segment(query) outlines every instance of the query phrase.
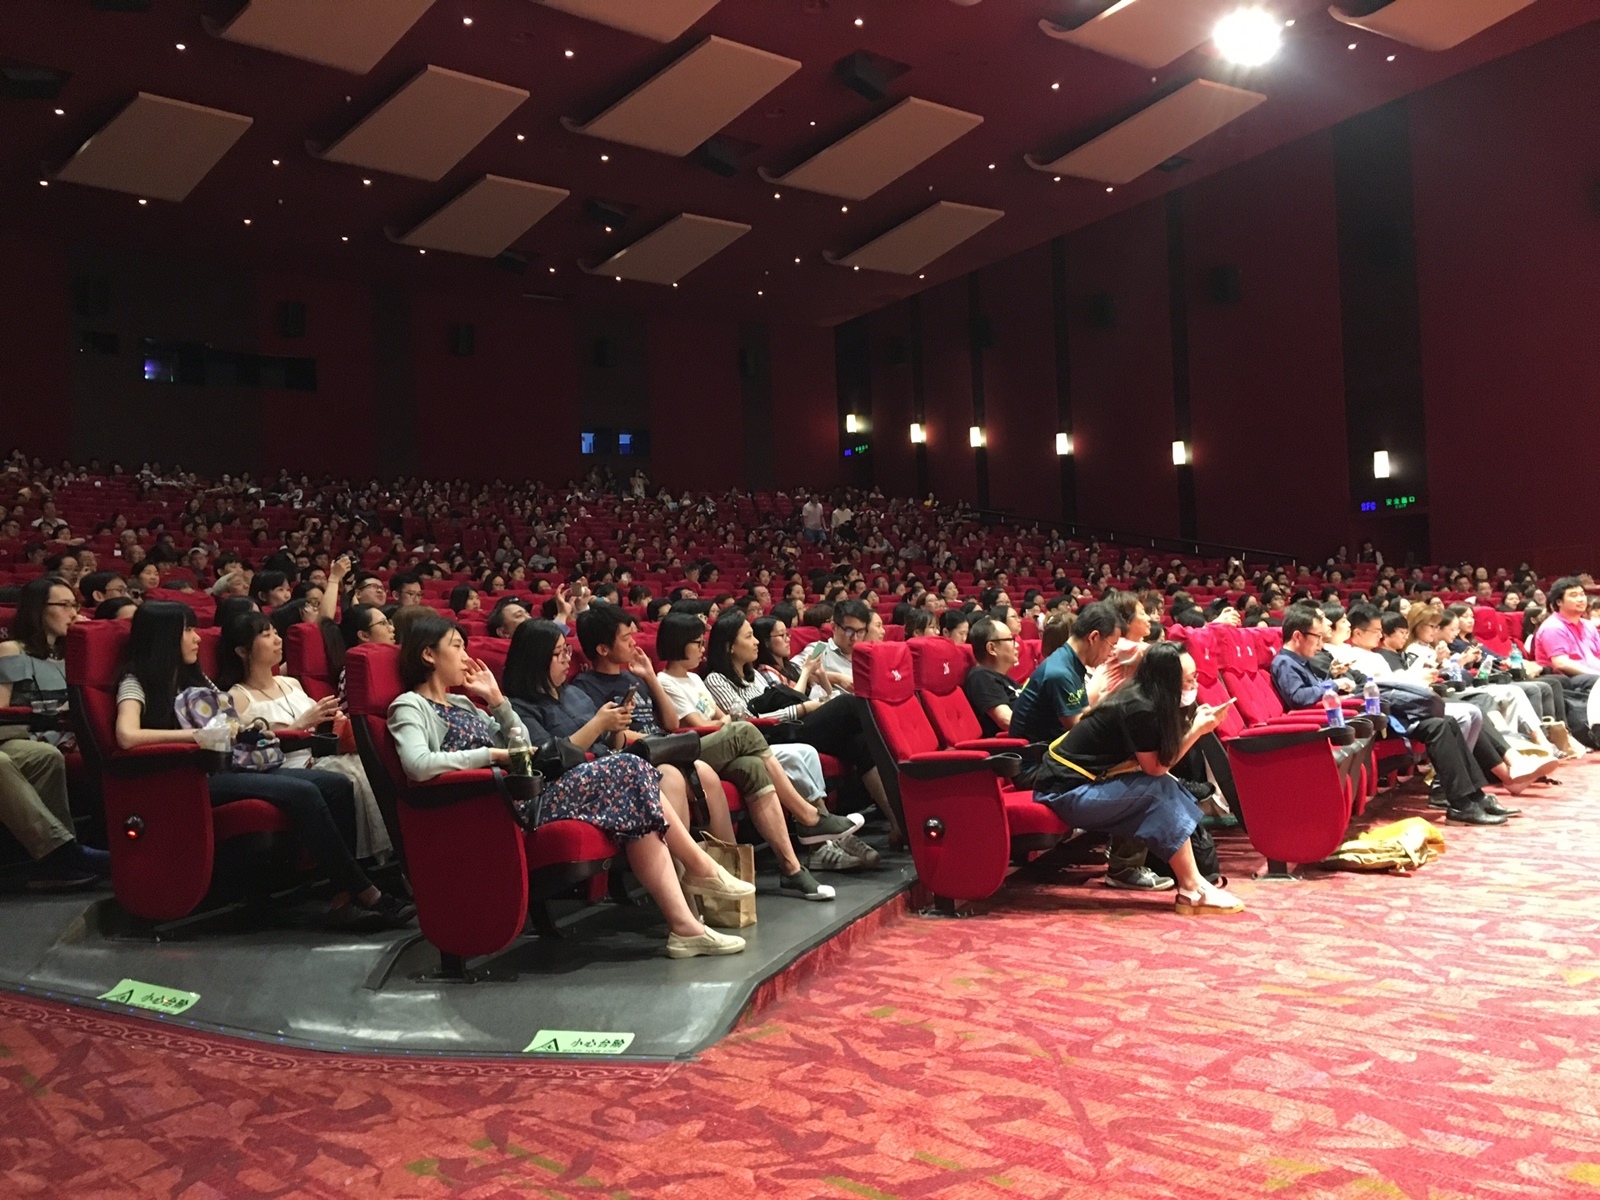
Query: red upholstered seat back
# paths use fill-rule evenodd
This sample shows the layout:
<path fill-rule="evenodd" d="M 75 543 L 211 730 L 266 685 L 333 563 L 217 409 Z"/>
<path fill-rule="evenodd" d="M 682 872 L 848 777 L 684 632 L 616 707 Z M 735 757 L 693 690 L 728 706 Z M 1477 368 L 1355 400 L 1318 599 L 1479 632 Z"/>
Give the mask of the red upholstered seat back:
<path fill-rule="evenodd" d="M 803 626 L 796 626 L 790 630 L 790 652 L 792 657 L 798 658 L 807 647 L 823 638 L 823 633 L 815 627 Z"/>
<path fill-rule="evenodd" d="M 198 664 L 207 677 L 214 679 L 217 673 L 220 644 L 221 630 L 215 626 L 201 629 Z"/>
<path fill-rule="evenodd" d="M 1017 644 L 1019 655 L 1017 664 L 1007 673 L 1017 684 L 1025 683 L 1044 658 L 1042 640 L 1020 640 Z"/>
<path fill-rule="evenodd" d="M 67 675 L 69 688 L 74 688 L 81 749 L 92 766 L 98 767 L 104 756 L 115 752 L 115 693 L 121 674 L 121 665 L 130 628 L 129 621 L 86 621 L 73 624 L 68 632 Z"/>
<path fill-rule="evenodd" d="M 1506 633 L 1509 640 L 1521 643 L 1524 637 L 1523 622 L 1523 612 L 1512 612 L 1499 615 L 1502 616 Z M 1507 652 L 1509 654 L 1509 644 Z"/>
<path fill-rule="evenodd" d="M 333 676 L 320 626 L 311 623 L 299 622 L 289 628 L 285 641 L 285 673 L 298 680 L 314 700 L 336 693 L 337 681 Z"/>
<path fill-rule="evenodd" d="M 1503 657 L 1510 653 L 1511 641 L 1503 615 L 1491 607 L 1478 606 L 1474 610 L 1474 635 L 1491 653 Z"/>
<path fill-rule="evenodd" d="M 961 742 L 980 739 L 984 736 L 982 728 L 962 688 L 967 671 L 974 662 L 974 652 L 969 644 L 957 645 L 942 638 L 919 638 L 907 643 L 911 651 L 916 685 L 931 724 L 943 747 L 950 748 Z"/>
<path fill-rule="evenodd" d="M 1258 669 L 1257 639 L 1252 630 L 1220 625 L 1211 627 L 1220 658 L 1219 667 L 1220 676 L 1229 693 L 1237 699 L 1236 707 L 1246 724 L 1259 724 L 1282 712 L 1283 708 L 1271 686 L 1270 679 L 1265 679 Z M 1267 695 L 1262 692 L 1261 684 L 1266 683 Z"/>
<path fill-rule="evenodd" d="M 1215 646 L 1218 627 L 1208 626 L 1197 629 L 1186 629 L 1185 648 L 1196 663 L 1199 702 L 1211 705 L 1224 704 L 1230 696 L 1221 679 Z M 1226 709 L 1226 714 L 1217 731 L 1220 738 L 1236 737 L 1245 727 L 1245 721 L 1236 704 Z"/>
<path fill-rule="evenodd" d="M 503 681 L 505 664 L 510 645 L 510 639 L 481 636 L 467 638 L 466 649 L 475 658 L 482 659 L 489 667 L 497 681 Z"/>
<path fill-rule="evenodd" d="M 940 749 L 939 742 L 925 712 L 915 698 L 915 679 L 910 643 L 859 643 L 851 654 L 854 694 L 868 703 L 884 742 L 894 759 L 904 761 L 916 755 Z"/>

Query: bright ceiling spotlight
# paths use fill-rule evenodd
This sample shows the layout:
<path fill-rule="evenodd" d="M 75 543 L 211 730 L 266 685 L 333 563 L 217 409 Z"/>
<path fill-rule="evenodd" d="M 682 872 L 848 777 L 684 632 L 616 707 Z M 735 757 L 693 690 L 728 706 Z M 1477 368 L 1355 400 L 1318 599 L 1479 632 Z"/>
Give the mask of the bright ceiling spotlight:
<path fill-rule="evenodd" d="M 1282 23 L 1262 8 L 1252 7 L 1236 9 L 1219 20 L 1213 30 L 1213 42 L 1224 58 L 1240 66 L 1259 66 L 1271 60 L 1280 49 L 1282 37 Z"/>

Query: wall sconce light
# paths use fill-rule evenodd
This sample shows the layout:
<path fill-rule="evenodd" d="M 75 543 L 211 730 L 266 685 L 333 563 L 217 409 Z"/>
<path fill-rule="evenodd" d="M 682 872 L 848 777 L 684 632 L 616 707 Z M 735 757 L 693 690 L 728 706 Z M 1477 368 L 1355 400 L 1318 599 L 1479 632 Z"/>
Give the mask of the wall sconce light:
<path fill-rule="evenodd" d="M 1375 451 L 1373 457 L 1373 474 L 1375 479 L 1388 479 L 1391 475 L 1391 463 L 1388 451 Z"/>
<path fill-rule="evenodd" d="M 976 425 L 969 427 L 969 443 L 972 448 L 980 448 L 986 446 L 986 432 L 982 427 Z"/>
<path fill-rule="evenodd" d="M 1172 444 L 1172 460 L 1175 466 L 1189 465 L 1191 461 L 1191 453 L 1189 444 L 1182 440 L 1175 440 Z"/>
<path fill-rule="evenodd" d="M 910 442 L 915 445 L 925 444 L 926 440 L 926 432 L 923 423 L 912 423 L 910 426 Z"/>
<path fill-rule="evenodd" d="M 1069 456 L 1073 454 L 1073 443 L 1071 434 L 1059 431 L 1055 436 L 1055 451 L 1058 456 Z"/>

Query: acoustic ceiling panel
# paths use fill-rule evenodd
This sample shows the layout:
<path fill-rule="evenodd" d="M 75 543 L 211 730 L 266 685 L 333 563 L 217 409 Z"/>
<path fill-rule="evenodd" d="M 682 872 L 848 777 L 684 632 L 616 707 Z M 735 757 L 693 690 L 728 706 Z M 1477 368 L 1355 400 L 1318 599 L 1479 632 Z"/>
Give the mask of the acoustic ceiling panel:
<path fill-rule="evenodd" d="M 549 6 L 615 28 L 640 35 L 663 43 L 673 41 L 714 7 L 719 0 L 535 0 Z"/>
<path fill-rule="evenodd" d="M 60 180 L 181 203 L 253 123 L 250 117 L 140 92 L 105 126 L 83 143 L 55 177 Z"/>
<path fill-rule="evenodd" d="M 854 132 L 827 147 L 780 178 L 762 169 L 759 174 L 770 182 L 858 201 L 869 197 L 982 123 L 984 117 L 916 98 L 907 98 Z"/>
<path fill-rule="evenodd" d="M 1388 5 L 1364 16 L 1352 16 L 1335 5 L 1328 12 L 1338 21 L 1427 51 L 1440 51 L 1452 48 L 1531 4 L 1533 0 L 1393 0 Z"/>
<path fill-rule="evenodd" d="M 575 132 L 681 157 L 696 149 L 800 68 L 801 62 L 712 35 L 587 124 L 580 125 L 564 119 L 562 123 Z"/>
<path fill-rule="evenodd" d="M 1024 160 L 1037 170 L 1112 184 L 1128 183 L 1267 100 L 1265 95 L 1197 79 L 1157 101 L 1107 131 L 1053 161 L 1041 163 L 1029 154 Z"/>
<path fill-rule="evenodd" d="M 429 181 L 438 181 L 527 99 L 527 90 L 429 65 L 331 146 L 320 152 L 321 158 Z"/>
<path fill-rule="evenodd" d="M 589 273 L 636 281 L 664 284 L 673 284 L 750 231 L 750 225 L 690 214 L 681 214 L 595 267 L 579 264 Z"/>
<path fill-rule="evenodd" d="M 836 265 L 912 275 L 1002 217 L 1004 211 L 945 201 L 940 201 L 846 256 L 840 257 L 824 254 L 825 258 Z"/>
<path fill-rule="evenodd" d="M 490 174 L 484 176 L 396 241 L 406 245 L 490 258 L 503 252 L 570 194 L 568 190 Z"/>
<path fill-rule="evenodd" d="M 1208 40 L 1218 19 L 1239 5 L 1239 0 L 1123 0 L 1071 30 L 1046 18 L 1039 20 L 1040 28 L 1050 37 L 1149 69 L 1164 67 Z"/>
<path fill-rule="evenodd" d="M 435 0 L 252 0 L 230 21 L 220 26 L 207 22 L 207 28 L 221 38 L 359 74 L 369 73 L 430 7 Z"/>

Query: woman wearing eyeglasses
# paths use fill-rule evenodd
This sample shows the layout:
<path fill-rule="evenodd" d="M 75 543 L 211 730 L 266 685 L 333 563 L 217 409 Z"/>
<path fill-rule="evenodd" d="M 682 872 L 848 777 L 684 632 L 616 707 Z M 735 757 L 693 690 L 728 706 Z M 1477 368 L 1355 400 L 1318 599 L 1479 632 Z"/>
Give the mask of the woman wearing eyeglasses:
<path fill-rule="evenodd" d="M 65 650 L 66 634 L 78 616 L 80 605 L 74 590 L 59 576 L 43 576 L 31 581 L 21 589 L 12 629 L 13 640 L 0 643 L 0 706 L 28 706 L 38 702 L 66 703 Z"/>

